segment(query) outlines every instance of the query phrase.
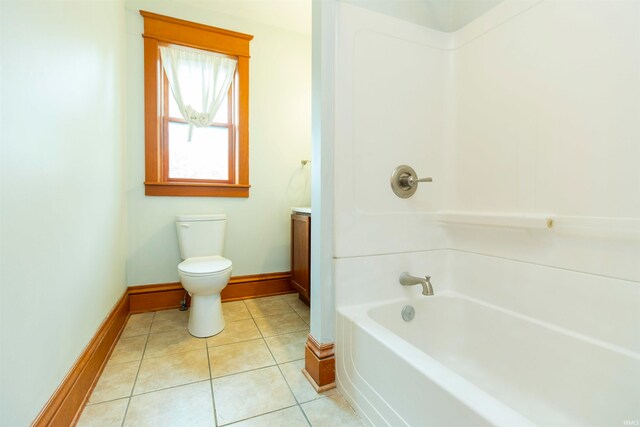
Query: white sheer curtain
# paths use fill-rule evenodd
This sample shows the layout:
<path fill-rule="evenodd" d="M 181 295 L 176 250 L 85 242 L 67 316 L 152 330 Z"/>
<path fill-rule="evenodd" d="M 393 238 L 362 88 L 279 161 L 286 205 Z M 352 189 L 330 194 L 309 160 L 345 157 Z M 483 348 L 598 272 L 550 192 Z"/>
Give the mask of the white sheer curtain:
<path fill-rule="evenodd" d="M 162 65 L 166 73 L 170 87 L 182 116 L 190 124 L 188 137 L 190 141 L 193 127 L 207 127 L 212 123 L 217 112 L 228 91 L 234 76 L 237 60 L 211 52 L 177 48 L 177 47 L 160 46 Z"/>

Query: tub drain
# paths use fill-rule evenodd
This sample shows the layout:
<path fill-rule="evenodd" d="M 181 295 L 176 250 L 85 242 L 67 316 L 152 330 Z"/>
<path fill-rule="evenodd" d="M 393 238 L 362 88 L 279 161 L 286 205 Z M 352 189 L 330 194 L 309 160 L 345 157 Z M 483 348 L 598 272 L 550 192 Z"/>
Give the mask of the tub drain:
<path fill-rule="evenodd" d="M 405 305 L 402 310 L 401 313 L 403 320 L 408 322 L 409 321 L 413 320 L 415 316 L 415 310 L 413 306 L 409 305 Z"/>

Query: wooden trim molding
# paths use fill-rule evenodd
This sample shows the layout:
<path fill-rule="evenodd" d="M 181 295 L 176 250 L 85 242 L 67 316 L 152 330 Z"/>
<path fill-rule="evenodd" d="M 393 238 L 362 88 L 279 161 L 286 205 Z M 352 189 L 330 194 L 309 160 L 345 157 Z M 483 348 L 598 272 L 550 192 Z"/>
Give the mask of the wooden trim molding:
<path fill-rule="evenodd" d="M 296 292 L 290 283 L 291 272 L 279 272 L 277 273 L 271 273 L 232 277 L 228 285 L 221 293 L 222 301 L 231 301 L 286 294 Z"/>
<path fill-rule="evenodd" d="M 144 21 L 144 46 L 145 134 L 145 196 L 207 197 L 249 197 L 250 186 L 249 181 L 249 77 L 250 43 L 254 36 L 143 11 L 140 11 Z M 216 183 L 205 180 L 169 179 L 169 170 L 168 133 L 163 125 L 167 97 L 163 100 L 163 75 L 159 50 L 159 45 L 171 45 L 182 46 L 229 55 L 237 59 L 236 77 L 231 90 L 229 114 L 230 119 L 229 148 L 229 182 Z M 164 96 L 169 93 L 165 89 Z"/>
<path fill-rule="evenodd" d="M 223 302 L 284 294 L 295 292 L 295 288 L 290 285 L 290 272 L 271 273 L 252 275 L 232 277 L 221 294 Z M 185 291 L 179 281 L 174 283 L 159 284 L 129 287 L 131 313 L 146 312 L 179 307 Z"/>
<path fill-rule="evenodd" d="M 179 307 L 185 291 L 179 282 L 138 286 L 130 286 L 118 301 L 58 388 L 31 425 L 35 427 L 54 426 L 67 426 L 75 424 L 101 373 L 131 313 L 145 312 Z M 229 301 L 291 293 L 296 291 L 290 284 L 290 271 L 233 277 L 222 293 L 222 301 Z"/>
<path fill-rule="evenodd" d="M 129 315 L 129 302 L 128 291 L 126 291 L 100 326 L 98 330 L 60 385 L 34 421 L 32 425 L 37 427 L 44 426 L 67 426 L 75 424 L 109 357 Z"/>
<path fill-rule="evenodd" d="M 210 197 L 213 195 L 221 197 L 248 197 L 249 193 L 250 185 L 228 184 L 172 182 L 145 182 L 145 195 L 152 196 L 178 196 L 201 197 Z"/>
<path fill-rule="evenodd" d="M 250 57 L 250 42 L 254 37 L 251 35 L 188 21 L 140 10 L 140 14 L 144 17 L 144 36 L 169 43 L 173 43 L 200 49 L 214 51 L 233 56 Z"/>
<path fill-rule="evenodd" d="M 179 282 L 172 282 L 174 283 L 157 284 L 138 286 L 131 286 L 128 288 L 130 309 L 130 313 L 140 313 L 175 308 L 180 307 L 182 299 L 186 292 Z"/>
<path fill-rule="evenodd" d="M 305 367 L 302 371 L 305 376 L 317 392 L 320 392 L 335 388 L 335 358 L 334 343 L 329 343 L 321 344 L 317 342 L 313 336 L 309 333 L 305 348 Z"/>

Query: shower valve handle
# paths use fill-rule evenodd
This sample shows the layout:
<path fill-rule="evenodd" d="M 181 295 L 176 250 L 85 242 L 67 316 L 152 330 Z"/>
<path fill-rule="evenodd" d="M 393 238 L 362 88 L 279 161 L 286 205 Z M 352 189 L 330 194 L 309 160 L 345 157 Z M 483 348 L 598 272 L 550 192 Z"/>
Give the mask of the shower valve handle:
<path fill-rule="evenodd" d="M 418 179 L 411 175 L 403 175 L 399 178 L 401 186 L 407 187 L 411 187 L 418 183 L 423 182 L 431 182 L 433 181 L 431 177 L 424 178 L 420 179 Z"/>
<path fill-rule="evenodd" d="M 433 178 L 429 177 L 419 179 L 414 169 L 407 165 L 400 165 L 392 172 L 390 183 L 393 191 L 399 198 L 410 198 L 416 191 L 418 186 L 417 184 L 421 182 L 433 182 Z"/>

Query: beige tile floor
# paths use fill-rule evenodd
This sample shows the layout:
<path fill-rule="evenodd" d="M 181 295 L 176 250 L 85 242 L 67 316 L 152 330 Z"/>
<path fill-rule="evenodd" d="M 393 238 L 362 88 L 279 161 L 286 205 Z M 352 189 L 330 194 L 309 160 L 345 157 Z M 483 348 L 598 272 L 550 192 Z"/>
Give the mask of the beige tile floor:
<path fill-rule="evenodd" d="M 298 299 L 297 294 L 223 303 L 226 327 L 219 335 L 205 339 L 193 338 L 187 331 L 188 312 L 169 310 L 132 315 L 129 320 L 78 422 L 78 426 L 190 426 L 315 426 L 362 426 L 361 422 L 344 398 L 335 390 L 317 394 L 300 371 L 304 366 L 304 348 L 309 328 L 309 308 Z"/>

